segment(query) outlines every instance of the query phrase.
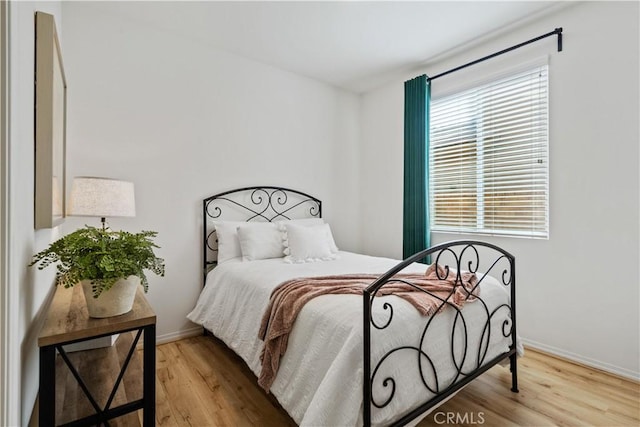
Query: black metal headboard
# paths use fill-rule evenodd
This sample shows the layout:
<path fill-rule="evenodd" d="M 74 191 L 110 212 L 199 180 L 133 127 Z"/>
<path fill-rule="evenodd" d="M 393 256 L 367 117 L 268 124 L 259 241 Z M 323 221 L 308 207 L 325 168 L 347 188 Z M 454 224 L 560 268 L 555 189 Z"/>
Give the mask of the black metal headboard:
<path fill-rule="evenodd" d="M 203 200 L 203 268 L 205 277 L 210 266 L 215 265 L 216 261 L 213 255 L 217 255 L 217 239 L 214 228 L 211 222 L 217 220 L 274 222 L 273 221 L 307 218 L 322 218 L 321 200 L 302 192 L 281 187 L 259 186 L 231 190 L 208 197 Z"/>

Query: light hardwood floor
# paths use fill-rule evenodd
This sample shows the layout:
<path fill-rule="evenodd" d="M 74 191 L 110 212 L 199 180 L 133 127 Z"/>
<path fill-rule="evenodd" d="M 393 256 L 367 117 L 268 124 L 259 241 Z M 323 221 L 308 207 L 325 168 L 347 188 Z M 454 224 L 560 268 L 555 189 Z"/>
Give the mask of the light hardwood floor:
<path fill-rule="evenodd" d="M 419 426 L 453 425 L 468 426 L 640 426 L 640 384 L 568 362 L 536 351 L 527 350 L 526 355 L 519 360 L 519 394 L 510 392 L 510 370 L 497 366 L 477 379 L 421 422 Z M 273 398 L 262 391 L 257 385 L 255 377 L 242 361 L 216 338 L 200 336 L 157 346 L 157 426 L 291 426 L 296 425 Z M 140 415 L 132 414 L 110 425 L 139 426 Z M 453 424 L 442 424 L 450 412 L 458 420 Z"/>

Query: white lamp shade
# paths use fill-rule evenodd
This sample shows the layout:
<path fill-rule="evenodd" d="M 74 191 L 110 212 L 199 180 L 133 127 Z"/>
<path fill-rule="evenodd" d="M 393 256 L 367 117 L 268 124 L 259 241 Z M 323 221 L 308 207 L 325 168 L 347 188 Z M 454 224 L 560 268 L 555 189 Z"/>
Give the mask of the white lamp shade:
<path fill-rule="evenodd" d="M 69 206 L 69 214 L 75 216 L 114 217 L 135 217 L 135 207 L 134 186 L 132 182 L 123 181 L 105 178 L 89 177 L 76 177 L 73 181 L 70 197 Z"/>

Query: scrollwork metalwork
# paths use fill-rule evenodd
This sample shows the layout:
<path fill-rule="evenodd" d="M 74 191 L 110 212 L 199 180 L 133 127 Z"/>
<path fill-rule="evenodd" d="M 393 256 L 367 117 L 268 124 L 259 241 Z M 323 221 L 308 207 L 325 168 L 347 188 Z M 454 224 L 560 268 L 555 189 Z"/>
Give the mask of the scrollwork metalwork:
<path fill-rule="evenodd" d="M 383 305 L 383 309 L 389 311 L 389 315 L 386 322 L 385 323 L 380 325 L 376 323 L 372 316 L 371 320 L 371 324 L 377 329 L 382 330 L 389 326 L 393 318 L 393 307 L 391 303 L 385 302 Z"/>
<path fill-rule="evenodd" d="M 383 275 L 364 291 L 364 371 L 363 394 L 364 402 L 363 417 L 367 426 L 371 423 L 371 407 L 383 408 L 391 403 L 402 385 L 393 374 L 385 374 L 381 383 L 377 382 L 377 376 L 381 375 L 384 365 L 394 366 L 392 360 L 395 355 L 409 351 L 417 354 L 417 368 L 404 367 L 404 369 L 415 369 L 426 393 L 423 403 L 398 421 L 398 425 L 404 424 L 435 405 L 492 366 L 504 359 L 511 359 L 513 390 L 517 392 L 517 384 L 515 356 L 516 351 L 515 316 L 515 258 L 501 248 L 484 242 L 460 241 L 440 245 L 418 253 L 399 264 Z M 375 320 L 381 313 L 373 310 L 376 299 L 381 297 L 379 291 L 384 286 L 395 281 L 411 285 L 418 291 L 426 293 L 440 301 L 436 313 L 446 310 L 455 310 L 451 321 L 449 359 L 436 364 L 431 356 L 428 339 L 436 315 L 426 316 L 417 345 L 404 344 L 388 350 L 376 360 L 372 362 L 372 343 L 370 325 L 380 332 L 390 327 L 395 320 L 393 302 L 383 300 L 382 307 L 387 316 L 385 321 Z M 435 253 L 435 263 L 441 265 L 442 269 L 435 268 L 437 278 L 441 280 L 452 279 L 451 274 L 455 275 L 453 288 L 446 298 L 442 298 L 424 289 L 396 277 L 406 266 Z M 511 289 L 510 303 L 491 308 L 479 293 L 479 285 L 493 272 L 503 284 Z M 477 304 L 484 315 L 484 324 L 473 330 L 474 341 L 471 341 L 471 330 L 463 311 L 450 301 L 457 291 L 462 292 L 466 301 Z M 486 360 L 492 340 L 491 327 L 500 328 L 504 338 L 511 338 L 510 350 L 490 360 Z M 469 288 L 463 284 L 463 271 L 475 273 L 477 282 Z M 479 248 L 492 251 L 496 258 L 482 265 Z M 439 374 L 436 367 L 445 362 L 454 368 L 445 376 Z M 494 272 L 496 266 L 504 261 L 509 265 L 501 271 Z M 477 338 L 477 348 L 469 347 Z M 374 383 L 380 385 L 374 394 Z M 502 323 L 496 325 L 496 317 Z M 498 312 L 504 313 L 497 317 Z"/>
<path fill-rule="evenodd" d="M 217 250 L 217 238 L 214 228 L 210 222 L 221 219 L 249 222 L 261 221 L 266 222 L 306 218 L 322 218 L 321 200 L 302 192 L 281 187 L 258 186 L 260 187 L 247 187 L 225 192 L 211 196 L 203 200 L 203 268 L 205 276 L 210 266 L 215 264 Z"/>
<path fill-rule="evenodd" d="M 305 217 L 321 217 L 321 201 L 306 194 L 292 190 L 276 187 L 250 187 L 223 193 L 205 199 L 205 217 L 212 219 L 221 219 L 225 207 L 235 207 L 241 217 L 243 211 L 246 215 L 240 220 L 249 222 L 258 219 L 269 222 L 280 220 L 286 220 Z M 305 205 L 309 205 L 308 211 L 304 212 L 295 210 Z M 243 200 L 243 196 L 248 195 L 248 200 Z"/>

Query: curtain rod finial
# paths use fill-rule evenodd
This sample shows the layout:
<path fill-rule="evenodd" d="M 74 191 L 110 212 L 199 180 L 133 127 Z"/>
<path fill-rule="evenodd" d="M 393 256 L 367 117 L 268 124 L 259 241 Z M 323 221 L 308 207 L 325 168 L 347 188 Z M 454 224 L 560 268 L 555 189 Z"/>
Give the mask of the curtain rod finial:
<path fill-rule="evenodd" d="M 560 52 L 563 50 L 563 36 L 562 31 L 563 31 L 562 27 L 558 27 L 560 28 L 556 28 L 557 36 L 558 36 L 557 43 L 557 51 Z"/>

